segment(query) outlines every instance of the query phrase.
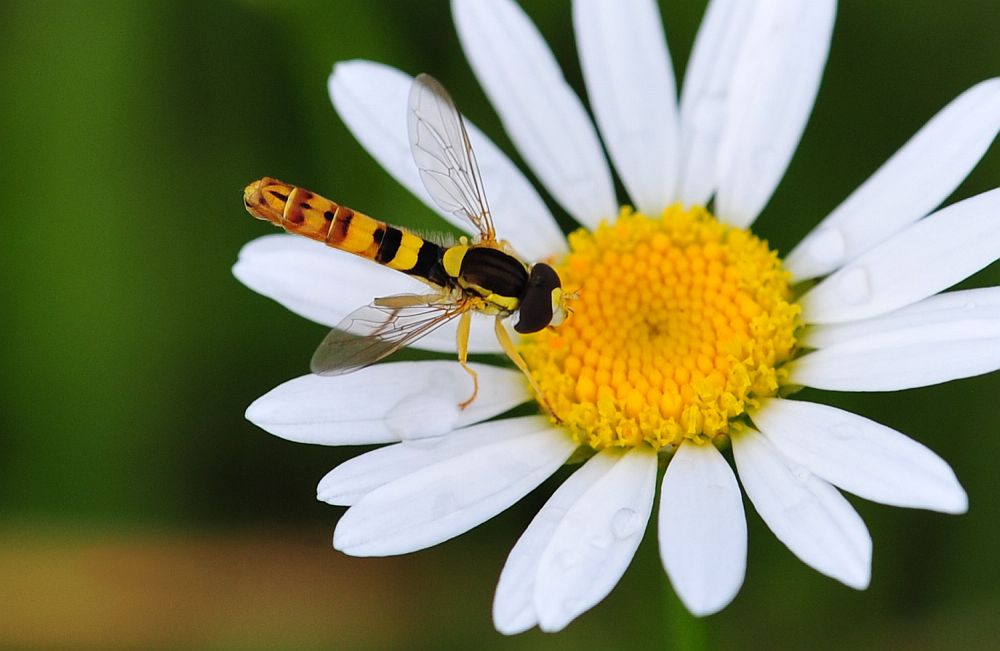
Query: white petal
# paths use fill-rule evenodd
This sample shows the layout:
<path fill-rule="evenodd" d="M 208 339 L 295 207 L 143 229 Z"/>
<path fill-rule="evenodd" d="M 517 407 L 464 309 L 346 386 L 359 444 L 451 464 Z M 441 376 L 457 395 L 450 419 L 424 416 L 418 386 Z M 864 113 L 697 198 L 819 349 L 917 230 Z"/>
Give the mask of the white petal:
<path fill-rule="evenodd" d="M 892 429 L 852 413 L 824 405 L 794 400 L 768 399 L 751 416 L 764 435 L 788 458 L 842 489 L 869 500 L 896 506 L 927 509 L 949 513 L 961 513 L 967 511 L 967 496 L 948 464 L 926 447 Z"/>
<path fill-rule="evenodd" d="M 678 126 L 675 79 L 658 8 L 653 0 L 576 0 L 573 5 L 573 17 L 579 54 L 590 101 L 602 136 L 625 187 L 638 209 L 648 215 L 658 215 L 675 200 L 678 148 Z"/>
<path fill-rule="evenodd" d="M 513 548 L 505 564 L 499 580 L 493 606 L 493 620 L 498 631 L 507 635 L 520 633 L 538 624 L 538 616 L 534 604 L 535 579 L 542 556 L 567 512 L 592 485 L 614 467 L 615 457 L 598 454 L 587 461 L 560 486 L 534 518 Z"/>
<path fill-rule="evenodd" d="M 302 237 L 277 234 L 259 238 L 248 243 L 241 250 L 233 271 L 236 278 L 252 289 L 276 301 L 294 313 L 332 328 L 351 312 L 378 297 L 404 293 L 426 294 L 429 286 L 404 274 Z M 475 315 L 470 338 L 470 352 L 502 353 L 493 331 L 493 319 Z M 439 328 L 411 345 L 416 348 L 446 352 L 456 352 L 456 320 Z"/>
<path fill-rule="evenodd" d="M 332 249 L 318 242 L 294 235 L 274 234 L 255 239 L 242 247 L 233 271 L 236 278 L 255 291 L 275 300 L 292 311 L 315 322 L 332 327 L 351 311 L 371 301 L 373 297 L 403 293 L 426 292 L 426 285 L 412 278 L 354 255 Z"/>
<path fill-rule="evenodd" d="M 334 536 L 334 547 L 346 553 L 357 556 L 380 556 L 406 553 L 429 547 L 466 532 L 511 506 L 548 477 L 569 457 L 576 445 L 563 431 L 552 428 L 544 418 L 538 417 L 535 432 L 479 447 L 414 471 L 369 492 L 347 511 L 338 523 Z"/>
<path fill-rule="evenodd" d="M 686 205 L 706 205 L 717 188 L 716 166 L 719 147 L 729 111 L 733 106 L 730 99 L 732 76 L 747 36 L 754 4 L 743 0 L 710 0 L 697 35 L 683 84 L 680 103 L 680 167 L 679 200 Z"/>
<path fill-rule="evenodd" d="M 836 391 L 893 391 L 933 385 L 992 372 L 1000 369 L 1000 336 L 984 336 L 981 324 L 973 323 L 913 330 L 891 337 L 874 337 L 858 344 L 826 348 L 809 354 L 795 361 L 790 368 L 790 381 L 795 384 Z M 996 322 L 989 326 L 992 331 L 996 330 Z"/>
<path fill-rule="evenodd" d="M 976 85 L 951 102 L 934 117 L 863 184 L 827 217 L 785 258 L 785 266 L 799 280 L 824 275 L 838 268 L 930 212 L 954 191 L 982 157 L 1000 130 L 1000 77 Z"/>
<path fill-rule="evenodd" d="M 745 490 L 761 517 L 774 534 L 801 560 L 818 571 L 856 589 L 866 589 L 870 580 L 872 542 L 870 535 L 859 515 L 835 488 L 803 467 L 788 460 L 763 436 L 752 429 L 732 438 L 737 469 Z"/>
<path fill-rule="evenodd" d="M 650 448 L 636 448 L 624 453 L 606 450 L 598 454 L 614 458 L 614 466 L 592 484 L 568 510 L 557 527 L 541 558 L 536 576 L 535 605 L 540 627 L 543 631 L 554 632 L 562 629 L 576 617 L 598 603 L 612 590 L 626 570 L 641 540 L 651 511 L 655 488 L 657 456 Z"/>
<path fill-rule="evenodd" d="M 538 432 L 540 425 L 538 417 L 524 417 L 492 421 L 460 429 L 440 437 L 405 442 L 376 449 L 343 462 L 324 476 L 317 486 L 317 499 L 335 505 L 350 506 L 375 489 L 418 470 L 464 454 L 469 451 Z"/>
<path fill-rule="evenodd" d="M 734 474 L 722 455 L 714 446 L 684 443 L 678 449 L 669 463 L 662 482 L 658 526 L 660 555 L 671 582 L 682 602 L 695 616 L 704 616 L 717 612 L 730 603 L 739 591 L 745 577 L 747 546 L 747 531 L 741 493 Z"/>
<path fill-rule="evenodd" d="M 716 197 L 716 213 L 722 221 L 742 227 L 749 226 L 769 200 L 788 166 L 811 112 L 827 57 L 836 9 L 834 0 L 774 0 L 756 3 L 747 38 L 736 64 L 729 99 L 730 104 L 718 156 L 718 189 Z"/>
<path fill-rule="evenodd" d="M 272 434 L 292 441 L 325 445 L 353 445 L 383 443 L 439 436 L 460 427 L 488 419 L 531 399 L 527 384 L 520 372 L 483 364 L 471 364 L 479 376 L 480 390 L 476 400 L 463 411 L 457 405 L 470 396 L 473 387 L 469 375 L 454 361 L 421 361 L 377 364 L 348 375 L 332 376 L 307 375 L 285 382 L 253 402 L 246 411 L 247 419 Z"/>
<path fill-rule="evenodd" d="M 1000 318 L 1000 287 L 990 287 L 941 293 L 880 316 L 845 323 L 823 324 L 808 327 L 799 342 L 809 348 L 822 348 L 845 344 L 876 335 L 939 323 L 953 323 L 970 319 L 991 321 Z"/>
<path fill-rule="evenodd" d="M 510 138 L 552 195 L 569 213 L 586 226 L 593 227 L 602 219 L 613 219 L 618 213 L 610 172 L 594 128 L 582 104 L 564 79 L 556 61 L 537 29 L 520 7 L 510 0 L 452 0 L 452 11 L 462 46 L 476 75 L 499 115 Z"/>
<path fill-rule="evenodd" d="M 810 329 L 804 339 L 805 345 L 820 348 L 794 361 L 788 368 L 792 383 L 833 390 L 870 391 L 897 390 L 929 385 L 990 372 L 1000 368 L 1000 288 L 985 288 L 940 294 L 881 316 L 854 322 L 816 326 Z"/>
<path fill-rule="evenodd" d="M 329 94 L 336 110 L 355 137 L 376 160 L 400 183 L 442 217 L 457 227 L 468 232 L 471 228 L 468 223 L 439 208 L 425 189 L 410 151 L 406 114 L 412 77 L 392 67 L 368 61 L 357 60 L 337 64 L 328 81 Z M 501 238 L 509 239 L 517 251 L 531 261 L 566 252 L 565 238 L 542 200 L 531 184 L 500 149 L 470 122 L 465 118 L 465 124 L 479 164 L 488 201 Z"/>
<path fill-rule="evenodd" d="M 945 208 L 920 221 L 869 251 L 822 281 L 803 296 L 801 302 L 806 323 L 838 323 L 880 315 L 923 299 L 964 279 L 1000 257 L 1000 189 L 981 194 Z"/>

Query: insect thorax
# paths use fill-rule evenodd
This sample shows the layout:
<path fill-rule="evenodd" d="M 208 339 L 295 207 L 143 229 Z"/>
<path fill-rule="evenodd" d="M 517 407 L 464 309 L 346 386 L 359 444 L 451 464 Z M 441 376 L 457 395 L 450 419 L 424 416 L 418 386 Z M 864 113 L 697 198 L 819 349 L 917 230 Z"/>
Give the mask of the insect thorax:
<path fill-rule="evenodd" d="M 518 259 L 493 247 L 457 245 L 448 249 L 443 257 L 446 270 L 457 279 L 458 285 L 463 289 L 481 297 L 501 310 L 511 312 L 516 310 L 527 286 L 528 274 L 526 266 Z"/>

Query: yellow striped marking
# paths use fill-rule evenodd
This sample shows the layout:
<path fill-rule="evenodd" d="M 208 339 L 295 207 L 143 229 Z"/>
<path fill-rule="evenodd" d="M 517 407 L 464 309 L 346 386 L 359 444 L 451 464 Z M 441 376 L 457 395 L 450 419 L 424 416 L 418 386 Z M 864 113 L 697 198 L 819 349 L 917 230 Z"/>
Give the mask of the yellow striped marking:
<path fill-rule="evenodd" d="M 465 255 L 470 247 L 460 244 L 448 248 L 444 253 L 442 257 L 442 263 L 447 274 L 455 279 L 460 276 L 461 266 Z"/>
<path fill-rule="evenodd" d="M 413 268 L 417 263 L 418 257 L 418 253 L 423 244 L 423 239 L 403 229 L 400 245 L 394 257 L 385 264 L 392 269 L 405 271 Z"/>
<path fill-rule="evenodd" d="M 368 250 L 372 246 L 375 232 L 380 227 L 380 222 L 355 211 L 347 230 L 346 236 L 342 242 L 337 243 L 336 247 L 357 254 L 362 254 Z"/>

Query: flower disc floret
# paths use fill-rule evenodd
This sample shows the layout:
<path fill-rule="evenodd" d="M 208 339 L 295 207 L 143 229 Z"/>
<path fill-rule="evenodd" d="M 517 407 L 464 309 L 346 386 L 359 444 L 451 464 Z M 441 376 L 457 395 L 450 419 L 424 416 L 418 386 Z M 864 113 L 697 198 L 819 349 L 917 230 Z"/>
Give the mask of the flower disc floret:
<path fill-rule="evenodd" d="M 763 397 L 776 395 L 783 382 L 782 364 L 794 354 L 801 310 L 791 299 L 789 277 L 776 253 L 764 242 L 746 230 L 721 224 L 705 208 L 673 205 L 657 219 L 623 208 L 615 223 L 604 222 L 592 232 L 580 229 L 569 237 L 571 251 L 557 267 L 565 286 L 579 295 L 571 304 L 573 315 L 560 327 L 522 338 L 519 347 L 546 402 L 578 442 L 596 450 L 649 444 L 656 449 L 671 449 L 685 440 L 708 442 L 741 426 L 743 415 Z"/>

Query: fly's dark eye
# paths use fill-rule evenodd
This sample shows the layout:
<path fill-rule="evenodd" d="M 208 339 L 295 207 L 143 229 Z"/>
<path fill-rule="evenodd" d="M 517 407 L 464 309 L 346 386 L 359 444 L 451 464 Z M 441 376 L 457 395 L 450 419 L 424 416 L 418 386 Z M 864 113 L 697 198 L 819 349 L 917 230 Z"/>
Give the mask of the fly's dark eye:
<path fill-rule="evenodd" d="M 520 302 L 518 323 L 513 326 L 516 332 L 523 334 L 527 334 L 539 331 L 549 325 L 553 318 L 552 291 L 562 286 L 557 273 L 548 264 L 540 263 L 532 267 L 524 296 Z"/>

